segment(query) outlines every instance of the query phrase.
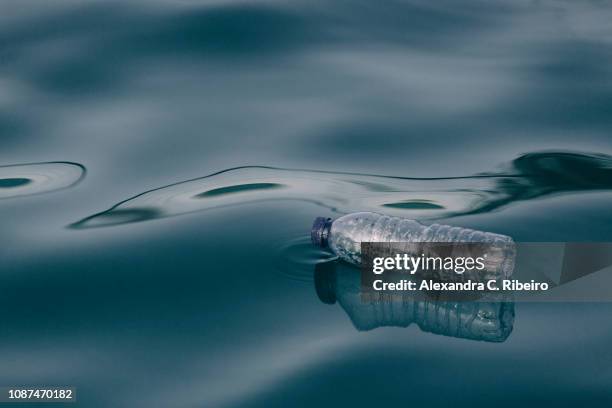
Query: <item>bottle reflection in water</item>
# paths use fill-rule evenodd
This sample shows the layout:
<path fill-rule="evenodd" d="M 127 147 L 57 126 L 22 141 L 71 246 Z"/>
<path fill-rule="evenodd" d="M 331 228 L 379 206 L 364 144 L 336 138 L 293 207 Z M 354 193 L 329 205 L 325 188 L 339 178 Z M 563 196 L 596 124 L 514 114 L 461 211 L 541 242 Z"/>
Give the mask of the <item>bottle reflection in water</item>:
<path fill-rule="evenodd" d="M 512 332 L 514 320 L 514 302 L 509 298 L 492 293 L 486 294 L 477 301 L 460 301 L 416 300 L 414 294 L 403 292 L 399 295 L 382 295 L 364 300 L 360 271 L 337 262 L 317 263 L 314 277 L 317 294 L 322 302 L 332 304 L 337 301 L 348 315 L 357 330 L 366 331 L 381 327 L 407 327 L 415 322 L 422 331 L 453 337 L 491 342 L 504 342 Z"/>

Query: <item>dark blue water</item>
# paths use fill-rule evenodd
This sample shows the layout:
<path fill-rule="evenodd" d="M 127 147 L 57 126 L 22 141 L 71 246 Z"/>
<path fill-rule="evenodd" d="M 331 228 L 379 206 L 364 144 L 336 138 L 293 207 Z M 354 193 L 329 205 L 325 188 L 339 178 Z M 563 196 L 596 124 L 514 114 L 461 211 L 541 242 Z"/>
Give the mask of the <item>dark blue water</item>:
<path fill-rule="evenodd" d="M 480 406 L 608 406 L 612 401 L 612 305 L 608 303 L 515 303 L 512 333 L 502 342 L 474 341 L 447 333 L 433 334 L 414 325 L 361 331 L 348 312 L 321 293 L 314 271 L 333 256 L 310 246 L 308 235 L 313 218 L 366 210 L 508 234 L 518 241 L 612 241 L 612 9 L 606 2 L 367 2 L 363 1 L 313 2 L 97 2 L 6 0 L 0 14 L 0 378 L 0 385 L 76 385 L 79 406 L 95 407 Z"/>

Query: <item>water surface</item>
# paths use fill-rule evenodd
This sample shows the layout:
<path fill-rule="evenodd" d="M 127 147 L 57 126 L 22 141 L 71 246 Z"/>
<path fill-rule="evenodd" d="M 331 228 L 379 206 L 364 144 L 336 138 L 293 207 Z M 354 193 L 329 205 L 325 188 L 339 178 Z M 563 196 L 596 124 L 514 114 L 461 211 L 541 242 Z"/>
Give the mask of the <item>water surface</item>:
<path fill-rule="evenodd" d="M 508 234 L 518 241 L 612 241 L 612 28 L 612 9 L 604 2 L 443 2 L 392 1 L 381 4 L 363 1 L 315 2 L 154 1 L 98 2 L 7 0 L 0 19 L 0 306 L 4 313 L 0 344 L 0 385 L 70 385 L 78 387 L 78 406 L 188 407 L 435 406 L 609 405 L 612 401 L 612 306 L 608 303 L 514 303 L 512 329 L 502 342 L 477 341 L 409 326 L 359 330 L 340 304 L 321 299 L 316 277 L 317 266 L 335 261 L 332 255 L 311 247 L 307 239 L 313 218 L 366 210 Z"/>

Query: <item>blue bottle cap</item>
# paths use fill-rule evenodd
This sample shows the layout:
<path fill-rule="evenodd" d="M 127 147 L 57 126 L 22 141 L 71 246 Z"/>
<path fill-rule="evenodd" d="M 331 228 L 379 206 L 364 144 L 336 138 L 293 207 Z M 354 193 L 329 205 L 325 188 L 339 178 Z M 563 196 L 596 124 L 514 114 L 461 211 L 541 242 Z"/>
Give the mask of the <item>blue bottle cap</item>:
<path fill-rule="evenodd" d="M 311 231 L 311 239 L 313 244 L 320 247 L 325 248 L 328 246 L 328 238 L 332 223 L 332 218 L 318 217 L 314 220 Z"/>

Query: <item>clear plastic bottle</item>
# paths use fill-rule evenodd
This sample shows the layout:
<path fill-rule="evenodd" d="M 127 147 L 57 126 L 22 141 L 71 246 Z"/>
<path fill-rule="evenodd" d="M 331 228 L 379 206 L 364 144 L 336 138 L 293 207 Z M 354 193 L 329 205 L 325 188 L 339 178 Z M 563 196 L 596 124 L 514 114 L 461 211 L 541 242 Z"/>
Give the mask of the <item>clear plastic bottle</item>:
<path fill-rule="evenodd" d="M 488 269 L 497 278 L 505 278 L 512 275 L 516 250 L 514 242 L 511 237 L 503 235 L 447 225 L 434 224 L 427 226 L 414 220 L 397 217 L 393 217 L 371 212 L 359 212 L 346 215 L 334 220 L 330 218 L 318 217 L 314 221 L 311 232 L 311 238 L 314 245 L 330 249 L 343 260 L 357 265 L 361 265 L 361 242 L 429 243 L 433 242 L 450 243 L 466 243 L 466 242 L 491 244 L 494 249 L 493 256 L 489 257 L 488 262 L 496 270 Z"/>

